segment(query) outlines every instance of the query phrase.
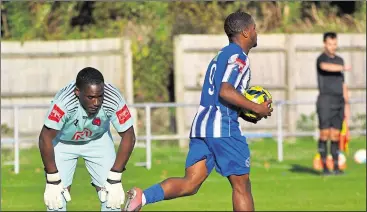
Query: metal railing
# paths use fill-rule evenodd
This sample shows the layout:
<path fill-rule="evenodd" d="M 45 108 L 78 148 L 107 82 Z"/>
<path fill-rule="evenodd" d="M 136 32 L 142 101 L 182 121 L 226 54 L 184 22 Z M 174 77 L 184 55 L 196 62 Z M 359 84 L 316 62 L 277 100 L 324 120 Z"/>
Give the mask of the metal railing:
<path fill-rule="evenodd" d="M 146 161 L 136 163 L 137 166 L 144 166 L 148 169 L 151 169 L 152 165 L 152 140 L 171 140 L 188 139 L 188 135 L 180 135 L 176 134 L 172 135 L 152 135 L 151 118 L 151 111 L 153 108 L 182 107 L 198 107 L 198 104 L 176 103 L 140 103 L 128 105 L 131 108 L 145 108 L 145 120 L 146 124 L 145 131 L 145 136 L 137 136 L 137 140 L 145 140 L 145 145 L 137 145 L 136 147 L 146 147 Z M 289 136 L 314 136 L 316 132 L 303 132 L 285 133 L 283 127 L 283 116 L 282 114 L 284 105 L 306 105 L 315 104 L 315 101 L 275 101 L 274 104 L 276 106 L 277 120 L 277 132 L 275 133 L 268 132 L 254 133 L 245 133 L 243 134 L 249 138 L 254 138 L 277 137 L 277 149 L 278 161 L 280 162 L 284 160 L 283 145 L 284 137 Z M 13 109 L 14 119 L 14 129 L 13 138 L 11 139 L 2 138 L 1 143 L 14 143 L 14 161 L 6 162 L 6 164 L 14 164 L 14 171 L 17 175 L 20 169 L 19 164 L 19 144 L 20 140 L 19 135 L 19 109 L 36 109 L 49 108 L 50 104 L 30 104 L 26 105 L 22 104 L 14 104 L 12 105 L 1 105 L 1 109 Z M 361 100 L 353 100 L 349 101 L 351 104 L 366 103 L 365 99 Z M 356 131 L 355 134 L 359 134 L 366 135 L 365 129 L 364 131 Z"/>

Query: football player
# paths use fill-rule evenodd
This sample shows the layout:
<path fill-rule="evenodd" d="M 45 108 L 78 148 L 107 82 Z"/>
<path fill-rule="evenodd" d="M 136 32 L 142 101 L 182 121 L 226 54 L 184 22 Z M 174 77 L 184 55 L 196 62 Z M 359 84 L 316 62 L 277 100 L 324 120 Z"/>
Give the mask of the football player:
<path fill-rule="evenodd" d="M 256 47 L 257 41 L 256 25 L 253 19 L 249 14 L 242 12 L 234 12 L 227 17 L 224 24 L 224 28 L 229 40 L 229 44 L 218 52 L 209 64 L 202 89 L 200 106 L 191 126 L 189 152 L 186 159 L 185 176 L 169 178 L 144 190 L 135 187 L 129 191 L 125 211 L 137 211 L 144 205 L 171 199 L 195 194 L 215 166 L 217 172 L 228 179 L 232 187 L 233 211 L 253 211 L 254 207 L 250 183 L 250 153 L 246 139 L 241 132 L 238 120 L 239 116 L 239 109 L 247 109 L 255 112 L 258 119 L 251 121 L 255 122 L 263 117 L 270 116 L 272 111 L 269 107 L 271 99 L 261 104 L 257 104 L 249 100 L 243 95 L 244 89 L 248 88 L 250 79 L 250 72 L 248 55 L 251 48 Z"/>
<path fill-rule="evenodd" d="M 125 100 L 117 88 L 110 84 L 104 82 L 104 78 L 100 71 L 87 66 L 78 73 L 76 79 L 64 87 L 55 95 L 45 119 L 39 138 L 39 147 L 43 163 L 45 168 L 46 184 L 44 195 L 44 201 L 48 210 L 66 210 L 66 202 L 71 200 L 70 189 L 79 156 L 83 158 L 87 169 L 91 177 L 91 184 L 96 188 L 101 204 L 101 211 L 119 210 L 125 199 L 125 194 L 121 181 L 121 177 L 135 144 L 135 135 L 133 125 L 133 120 Z M 110 130 L 110 121 L 121 137 L 120 144 L 116 155 L 113 141 Z"/>

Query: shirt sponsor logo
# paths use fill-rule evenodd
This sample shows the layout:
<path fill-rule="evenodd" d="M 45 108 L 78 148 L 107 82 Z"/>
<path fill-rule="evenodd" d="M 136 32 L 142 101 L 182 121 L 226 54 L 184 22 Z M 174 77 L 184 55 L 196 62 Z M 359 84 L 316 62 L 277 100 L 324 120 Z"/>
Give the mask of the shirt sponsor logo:
<path fill-rule="evenodd" d="M 76 141 L 81 139 L 85 139 L 92 136 L 92 131 L 90 129 L 84 128 L 83 131 L 79 132 L 76 132 L 72 138 L 72 140 L 76 140 Z"/>
<path fill-rule="evenodd" d="M 116 112 L 116 114 L 120 124 L 123 124 L 131 118 L 131 115 L 129 111 L 127 106 L 125 105 L 123 108 Z"/>
<path fill-rule="evenodd" d="M 53 107 L 53 108 L 50 114 L 49 113 L 48 119 L 56 122 L 59 123 L 63 116 L 64 116 L 65 112 L 55 104 Z"/>

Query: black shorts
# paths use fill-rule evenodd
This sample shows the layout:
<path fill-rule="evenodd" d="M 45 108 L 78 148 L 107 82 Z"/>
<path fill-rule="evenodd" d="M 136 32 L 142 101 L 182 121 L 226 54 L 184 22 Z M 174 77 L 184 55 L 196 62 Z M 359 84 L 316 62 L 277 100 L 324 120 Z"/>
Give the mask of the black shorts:
<path fill-rule="evenodd" d="M 342 96 L 320 95 L 319 95 L 317 99 L 317 113 L 319 121 L 319 128 L 320 130 L 324 129 L 333 128 L 341 130 L 343 121 L 344 119 L 344 99 Z"/>

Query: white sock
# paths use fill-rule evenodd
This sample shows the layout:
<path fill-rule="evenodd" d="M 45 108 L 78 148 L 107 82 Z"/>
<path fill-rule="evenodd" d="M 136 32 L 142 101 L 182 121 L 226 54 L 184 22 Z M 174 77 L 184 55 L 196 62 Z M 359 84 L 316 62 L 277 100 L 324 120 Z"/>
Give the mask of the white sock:
<path fill-rule="evenodd" d="M 143 207 L 146 203 L 146 198 L 143 192 L 142 197 L 142 205 Z"/>

